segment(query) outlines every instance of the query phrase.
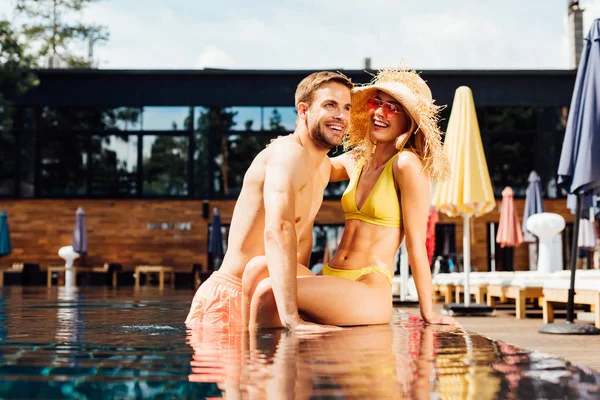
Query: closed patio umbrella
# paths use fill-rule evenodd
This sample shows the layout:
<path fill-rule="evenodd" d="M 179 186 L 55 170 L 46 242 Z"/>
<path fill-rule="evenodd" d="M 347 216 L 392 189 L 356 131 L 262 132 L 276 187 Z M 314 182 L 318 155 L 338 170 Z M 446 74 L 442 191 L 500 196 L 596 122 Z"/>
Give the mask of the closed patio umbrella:
<path fill-rule="evenodd" d="M 534 271 L 537 267 L 537 238 L 530 232 L 526 228 L 526 220 L 532 215 L 544 212 L 543 198 L 541 190 L 541 180 L 536 171 L 531 171 L 531 172 L 528 178 L 528 185 L 526 190 L 525 205 L 522 224 L 523 238 L 525 242 L 529 243 L 529 269 Z"/>
<path fill-rule="evenodd" d="M 0 257 L 2 257 L 11 254 L 12 250 L 10 236 L 9 228 L 7 220 L 7 213 L 4 209 L 0 215 Z"/>
<path fill-rule="evenodd" d="M 470 218 L 486 214 L 495 207 L 495 201 L 480 134 L 473 97 L 470 87 L 462 86 L 456 90 L 447 130 L 444 148 L 448 155 L 451 166 L 451 176 L 449 180 L 438 185 L 433 196 L 433 205 L 443 212 L 450 216 L 463 216 L 463 242 L 464 282 L 465 302 L 464 306 L 453 304 L 444 307 L 454 312 L 465 312 L 472 310 L 479 312 L 485 312 L 492 311 L 491 307 L 483 305 L 472 306 L 470 302 L 470 288 L 469 280 L 471 265 L 470 247 L 471 243 L 470 232 Z"/>
<path fill-rule="evenodd" d="M 502 248 L 509 248 L 505 266 L 505 270 L 514 270 L 513 261 L 514 263 L 514 253 L 513 248 L 519 246 L 523 241 L 522 227 L 520 226 L 516 209 L 514 206 L 514 192 L 512 188 L 506 187 L 502 192 L 502 200 L 499 225 L 496 240 L 496 242 L 500 244 Z"/>
<path fill-rule="evenodd" d="M 558 184 L 570 193 L 577 196 L 576 208 L 572 241 L 570 265 L 571 273 L 570 287 L 568 292 L 567 313 L 566 323 L 557 323 L 544 325 L 540 330 L 541 333 L 574 334 L 600 334 L 600 330 L 591 325 L 574 323 L 574 304 L 577 255 L 577 245 L 580 221 L 584 196 L 600 195 L 600 111 L 600 43 L 600 19 L 595 19 L 584 43 L 571 102 L 558 170 Z"/>
<path fill-rule="evenodd" d="M 73 232 L 72 245 L 74 251 L 82 256 L 86 255 L 88 251 L 87 231 L 86 226 L 86 217 L 84 209 L 82 207 L 78 207 L 76 211 L 76 216 L 74 228 Z"/>
<path fill-rule="evenodd" d="M 209 237 L 208 252 L 213 258 L 214 264 L 213 263 L 214 270 L 218 270 L 220 266 L 221 261 L 224 254 L 223 237 L 221 226 L 221 222 L 220 211 L 216 206 L 213 210 L 213 216 L 211 225 L 211 229 Z"/>

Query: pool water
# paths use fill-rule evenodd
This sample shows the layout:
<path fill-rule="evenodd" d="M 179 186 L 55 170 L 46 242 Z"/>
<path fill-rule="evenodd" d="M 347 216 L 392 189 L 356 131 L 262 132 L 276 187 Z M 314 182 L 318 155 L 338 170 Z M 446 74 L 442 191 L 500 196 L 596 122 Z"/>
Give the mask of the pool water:
<path fill-rule="evenodd" d="M 0 398 L 21 399 L 115 399 L 148 398 L 166 399 L 245 398 L 300 399 L 339 398 L 528 399 L 600 399 L 600 374 L 544 354 L 525 351 L 511 345 L 475 334 L 438 326 L 424 326 L 419 318 L 397 310 L 390 325 L 346 328 L 339 331 L 301 337 L 281 330 L 267 330 L 254 334 L 224 330 L 185 331 L 184 321 L 194 292 L 185 290 L 159 292 L 156 288 L 146 286 L 136 292 L 133 288 L 111 289 L 89 287 L 80 289 L 25 287 L 6 287 L 0 290 Z"/>

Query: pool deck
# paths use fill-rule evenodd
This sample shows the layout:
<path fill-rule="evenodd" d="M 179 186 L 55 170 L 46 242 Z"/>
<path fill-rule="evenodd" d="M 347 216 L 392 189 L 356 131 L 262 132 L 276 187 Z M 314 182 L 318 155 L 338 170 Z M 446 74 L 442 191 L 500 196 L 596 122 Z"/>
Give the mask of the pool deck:
<path fill-rule="evenodd" d="M 501 340 L 525 349 L 534 350 L 553 355 L 559 356 L 577 365 L 590 368 L 600 373 L 600 335 L 551 335 L 538 333 L 538 329 L 543 325 L 542 316 L 542 310 L 528 310 L 526 319 L 516 320 L 514 305 L 512 309 L 504 308 L 496 308 L 496 316 L 482 317 L 456 317 L 462 326 L 466 329 L 491 338 Z M 395 308 L 419 315 L 418 307 L 400 307 Z M 565 318 L 565 311 L 557 311 L 555 322 L 563 322 Z M 435 304 L 439 311 L 443 305 Z"/>

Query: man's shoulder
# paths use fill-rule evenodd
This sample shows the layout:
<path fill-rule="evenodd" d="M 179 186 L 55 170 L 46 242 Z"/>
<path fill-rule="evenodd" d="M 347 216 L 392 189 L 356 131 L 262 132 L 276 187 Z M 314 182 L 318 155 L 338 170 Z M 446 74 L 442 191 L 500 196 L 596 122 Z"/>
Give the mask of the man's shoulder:
<path fill-rule="evenodd" d="M 275 141 L 269 146 L 268 151 L 269 157 L 285 163 L 301 162 L 306 160 L 306 150 L 295 140 L 288 137 L 280 138 Z"/>

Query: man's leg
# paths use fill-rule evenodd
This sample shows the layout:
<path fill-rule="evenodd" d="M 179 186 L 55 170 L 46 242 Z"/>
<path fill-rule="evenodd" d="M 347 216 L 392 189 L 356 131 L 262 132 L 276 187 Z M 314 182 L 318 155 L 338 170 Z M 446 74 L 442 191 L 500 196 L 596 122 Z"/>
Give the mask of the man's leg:
<path fill-rule="evenodd" d="M 298 303 L 300 313 L 311 321 L 318 323 L 343 326 L 381 324 L 390 322 L 392 311 L 392 297 L 389 282 L 385 276 L 373 273 L 366 276 L 360 281 L 352 281 L 336 277 L 324 276 L 306 276 L 298 277 Z M 270 279 L 265 279 L 257 286 L 251 301 L 250 310 L 250 327 L 282 327 L 278 316 Z"/>
<path fill-rule="evenodd" d="M 266 256 L 257 256 L 249 261 L 244 270 L 242 281 L 242 316 L 243 326 L 248 326 L 250 317 L 250 310 L 251 300 L 260 282 L 269 277 L 268 269 L 266 260 Z M 297 276 L 315 276 L 309 269 L 298 263 L 297 270 Z M 276 308 L 274 313 L 277 313 Z"/>

